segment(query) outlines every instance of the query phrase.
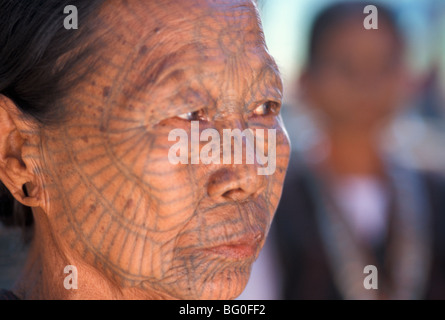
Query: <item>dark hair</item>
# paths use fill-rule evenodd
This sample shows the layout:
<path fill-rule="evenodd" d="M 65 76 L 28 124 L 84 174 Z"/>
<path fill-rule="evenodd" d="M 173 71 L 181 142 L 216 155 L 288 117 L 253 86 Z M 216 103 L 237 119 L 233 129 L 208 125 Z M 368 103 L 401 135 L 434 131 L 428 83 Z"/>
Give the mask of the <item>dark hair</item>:
<path fill-rule="evenodd" d="M 92 41 L 91 36 L 94 32 L 95 27 L 91 18 L 93 14 L 105 0 L 0 0 L 0 93 L 12 100 L 24 115 L 34 120 L 39 125 L 53 125 L 61 122 L 66 115 L 66 110 L 61 102 L 67 91 L 80 81 L 86 75 L 90 65 L 86 66 L 87 62 L 93 63 L 90 53 L 98 48 L 97 41 Z M 30 209 L 17 203 L 0 181 L 0 220 L 6 225 L 17 225 L 28 226 L 32 224 L 32 213 Z M 64 12 L 64 8 L 69 5 L 75 5 L 78 11 L 79 30 L 67 30 L 64 26 L 64 21 L 67 16 Z"/>
<path fill-rule="evenodd" d="M 394 35 L 397 41 L 403 42 L 403 38 L 401 30 L 399 28 L 395 14 L 391 9 L 381 4 L 350 1 L 342 1 L 330 5 L 319 12 L 314 19 L 309 32 L 309 39 L 307 59 L 307 66 L 311 67 L 317 64 L 322 43 L 323 43 L 328 32 L 333 29 L 347 19 L 350 18 L 363 16 L 365 19 L 364 8 L 368 5 L 373 5 L 377 7 L 378 11 L 378 17 L 379 21 L 385 21 Z"/>

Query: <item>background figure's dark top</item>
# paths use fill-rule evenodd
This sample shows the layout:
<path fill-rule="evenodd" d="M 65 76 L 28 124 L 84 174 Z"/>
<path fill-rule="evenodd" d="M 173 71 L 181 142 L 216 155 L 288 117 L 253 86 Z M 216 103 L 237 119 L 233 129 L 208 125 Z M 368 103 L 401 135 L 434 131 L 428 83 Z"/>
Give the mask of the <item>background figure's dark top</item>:
<path fill-rule="evenodd" d="M 335 283 L 321 235 L 316 216 L 317 197 L 311 187 L 309 168 L 295 167 L 290 167 L 284 184 L 283 193 L 272 227 L 276 236 L 277 249 L 282 271 L 283 299 L 343 299 L 342 295 Z M 436 174 L 422 172 L 419 175 L 425 187 L 426 200 L 429 202 L 432 222 L 432 236 L 433 242 L 431 267 L 426 285 L 426 293 L 423 299 L 445 299 L 445 179 Z"/>
<path fill-rule="evenodd" d="M 0 300 L 19 300 L 17 296 L 16 296 L 10 291 L 2 289 L 0 289 Z"/>

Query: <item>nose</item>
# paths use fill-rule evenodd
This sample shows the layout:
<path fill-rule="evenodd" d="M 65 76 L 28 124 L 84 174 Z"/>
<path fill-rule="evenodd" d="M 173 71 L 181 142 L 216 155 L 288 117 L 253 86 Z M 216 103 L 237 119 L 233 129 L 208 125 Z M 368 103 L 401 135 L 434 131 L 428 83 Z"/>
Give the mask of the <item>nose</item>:
<path fill-rule="evenodd" d="M 242 120 L 242 116 L 238 116 L 234 114 L 230 116 L 226 115 L 220 120 L 216 122 L 215 129 L 222 134 L 223 139 L 221 147 L 223 149 L 221 153 L 221 163 L 215 171 L 211 175 L 208 180 L 207 189 L 208 196 L 216 202 L 237 201 L 242 201 L 261 192 L 265 188 L 267 176 L 258 174 L 258 168 L 261 167 L 257 161 L 256 156 L 253 157 L 253 163 L 247 163 L 247 139 L 245 137 L 237 141 L 242 144 L 241 152 L 246 158 L 242 155 L 243 161 L 237 164 L 231 161 L 231 164 L 224 164 L 223 157 L 224 149 L 223 145 L 227 142 L 230 142 L 227 150 L 231 151 L 232 160 L 234 160 L 234 154 L 235 146 L 231 144 L 232 140 L 225 141 L 224 133 L 224 129 L 238 129 L 242 131 L 247 128 L 247 124 Z M 248 152 L 256 153 L 253 149 Z M 253 145 L 252 140 L 249 145 Z M 233 144 L 237 143 L 233 140 Z"/>
<path fill-rule="evenodd" d="M 209 180 L 207 188 L 207 194 L 217 202 L 232 201 L 242 201 L 261 192 L 265 185 L 266 176 L 257 174 L 257 167 L 254 165 L 235 165 L 231 168 L 222 168 L 212 174 Z"/>

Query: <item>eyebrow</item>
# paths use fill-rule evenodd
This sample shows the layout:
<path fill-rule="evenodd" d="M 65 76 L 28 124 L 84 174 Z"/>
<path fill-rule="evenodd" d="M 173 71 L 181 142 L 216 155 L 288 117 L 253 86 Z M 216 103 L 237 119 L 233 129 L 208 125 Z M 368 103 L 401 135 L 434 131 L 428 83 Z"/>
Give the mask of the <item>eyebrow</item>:
<path fill-rule="evenodd" d="M 280 71 L 278 67 L 274 61 L 272 57 L 270 57 L 267 61 L 263 63 L 259 69 L 258 68 L 259 72 L 257 72 L 252 83 L 262 82 L 267 84 L 274 85 L 278 85 L 278 89 L 281 91 L 281 95 L 282 95 L 283 87 L 283 83 Z"/>
<path fill-rule="evenodd" d="M 203 88 L 186 88 L 191 83 L 187 80 L 192 80 L 194 77 L 187 78 L 187 73 L 194 68 L 199 65 L 199 61 L 191 64 L 188 62 L 195 57 L 184 59 L 185 52 L 196 51 L 201 44 L 196 42 L 186 44 L 177 49 L 162 56 L 151 63 L 148 58 L 142 58 L 143 62 L 147 66 L 139 72 L 139 75 L 132 85 L 130 90 L 134 93 L 146 92 L 155 87 L 164 87 L 172 82 L 179 85 L 179 87 L 173 88 L 171 93 L 172 97 L 181 94 L 181 90 L 193 92 L 194 95 L 199 94 L 203 100 L 212 99 L 210 96 L 205 97 L 207 89 Z M 262 61 L 255 66 L 252 66 L 253 78 L 243 95 L 245 95 L 256 86 L 260 88 L 272 88 L 276 89 L 275 93 L 266 89 L 270 95 L 264 97 L 252 96 L 250 101 L 244 101 L 249 104 L 254 102 L 253 100 L 264 98 L 273 98 L 278 100 L 282 98 L 282 81 L 278 67 L 272 57 L 267 52 L 263 57 Z M 202 90 L 206 92 L 199 92 Z"/>
<path fill-rule="evenodd" d="M 178 62 L 179 52 L 175 51 L 166 55 L 162 57 L 157 61 L 148 65 L 144 72 L 143 81 L 136 86 L 142 88 L 146 88 L 149 86 L 158 85 L 163 82 L 167 82 L 169 80 L 173 78 L 181 81 L 181 75 L 184 71 L 184 68 L 174 68 L 170 71 Z"/>
<path fill-rule="evenodd" d="M 282 82 L 281 73 L 278 67 L 274 61 L 269 61 L 269 58 L 267 64 L 266 62 L 262 65 L 261 70 L 267 70 L 271 71 L 272 75 L 273 79 L 282 85 Z"/>

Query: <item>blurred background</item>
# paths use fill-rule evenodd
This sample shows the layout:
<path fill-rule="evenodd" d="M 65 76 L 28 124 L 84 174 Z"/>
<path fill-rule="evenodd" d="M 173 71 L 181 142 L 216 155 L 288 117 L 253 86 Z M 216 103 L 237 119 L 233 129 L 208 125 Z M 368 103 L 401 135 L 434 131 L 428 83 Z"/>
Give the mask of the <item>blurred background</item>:
<path fill-rule="evenodd" d="M 406 57 L 412 76 L 413 94 L 401 113 L 388 130 L 385 139 L 395 154 L 403 155 L 410 165 L 445 170 L 445 144 L 444 118 L 445 114 L 445 39 L 445 0 L 380 0 L 373 3 L 381 3 L 394 10 L 399 25 L 404 34 L 407 47 Z M 259 6 L 268 48 L 280 67 L 285 87 L 285 96 L 284 103 L 287 107 L 283 111 L 285 121 L 295 149 L 304 149 L 316 136 L 311 121 L 307 116 L 307 107 L 299 98 L 299 85 L 298 81 L 307 58 L 308 35 L 311 24 L 316 14 L 330 4 L 338 2 L 334 0 L 259 0 Z M 371 1 L 359 1 L 365 6 Z"/>
<path fill-rule="evenodd" d="M 363 7 L 372 4 L 390 9 L 404 43 L 402 53 L 394 61 L 385 53 L 398 48 L 383 40 L 388 34 L 388 26 L 384 24 L 382 33 L 373 37 L 348 14 L 331 13 L 323 18 L 324 34 L 319 40 L 318 59 L 323 61 L 314 66 L 308 50 L 314 21 L 320 12 L 339 2 L 334 0 L 259 0 L 258 4 L 269 51 L 275 59 L 283 76 L 285 92 L 282 114 L 292 145 L 293 152 L 281 201 L 265 246 L 254 266 L 249 284 L 239 299 L 414 299 L 445 298 L 445 237 L 441 236 L 445 231 L 444 213 L 445 186 L 442 182 L 445 169 L 445 0 L 407 0 L 351 1 Z M 363 290 L 363 266 L 377 265 L 379 272 L 379 290 Z M 397 102 L 384 99 L 396 93 L 396 84 L 404 86 L 404 97 Z M 368 44 L 384 45 L 386 49 L 377 50 Z M 364 20 L 367 15 L 361 11 L 354 16 Z M 360 59 L 360 52 L 367 57 Z"/>

